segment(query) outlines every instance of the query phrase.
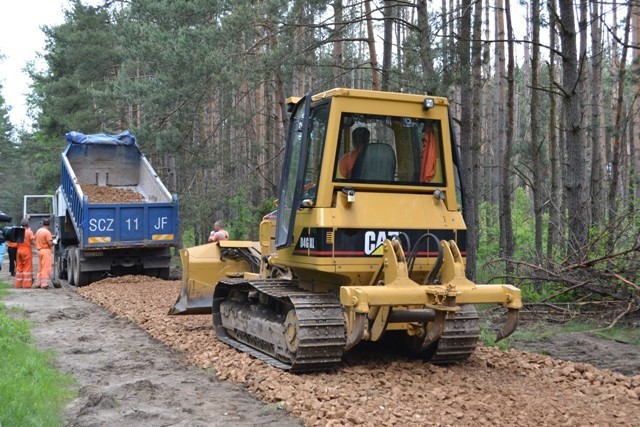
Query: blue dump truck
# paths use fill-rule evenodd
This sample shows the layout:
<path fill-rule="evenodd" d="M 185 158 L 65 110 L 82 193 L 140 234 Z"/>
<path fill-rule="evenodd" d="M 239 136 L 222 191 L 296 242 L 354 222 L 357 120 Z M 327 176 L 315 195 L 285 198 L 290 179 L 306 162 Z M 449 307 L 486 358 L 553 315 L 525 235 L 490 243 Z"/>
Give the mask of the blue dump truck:
<path fill-rule="evenodd" d="M 168 279 L 171 257 L 171 248 L 177 245 L 179 220 L 177 196 L 170 193 L 161 181 L 144 155 L 140 152 L 134 136 L 127 132 L 117 135 L 86 135 L 71 131 L 66 136 L 68 144 L 62 155 L 61 182 L 54 199 L 55 224 L 53 233 L 57 238 L 55 261 L 55 273 L 58 278 L 68 280 L 71 285 L 83 286 L 109 275 L 141 274 Z"/>

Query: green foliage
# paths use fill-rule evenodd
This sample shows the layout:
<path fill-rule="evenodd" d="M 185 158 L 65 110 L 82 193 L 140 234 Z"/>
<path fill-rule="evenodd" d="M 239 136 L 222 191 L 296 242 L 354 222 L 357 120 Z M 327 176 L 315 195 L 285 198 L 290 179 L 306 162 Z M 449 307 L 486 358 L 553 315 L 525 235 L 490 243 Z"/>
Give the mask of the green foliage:
<path fill-rule="evenodd" d="M 61 25 L 43 28 L 46 38 L 46 52 L 44 56 L 48 66 L 46 72 L 38 72 L 31 68 L 30 73 L 33 80 L 31 102 L 31 108 L 39 112 L 37 117 L 39 128 L 49 136 L 60 137 L 70 130 L 91 133 L 100 130 L 116 130 L 121 123 L 114 121 L 119 104 L 111 99 L 104 100 L 107 80 L 114 75 L 121 60 L 114 41 L 116 28 L 111 24 L 109 13 L 104 8 L 82 5 L 80 0 L 74 0 L 71 9 L 66 14 L 66 21 Z"/>
<path fill-rule="evenodd" d="M 587 333 L 591 332 L 600 338 L 636 345 L 640 345 L 640 335 L 635 327 L 618 324 L 609 329 L 604 329 L 603 325 L 592 322 L 575 319 L 564 324 L 550 327 L 547 323 L 540 323 L 534 330 L 540 339 L 545 339 L 550 336 L 562 333 Z"/>
<path fill-rule="evenodd" d="M 0 373 L 0 423 L 9 426 L 63 426 L 62 414 L 66 405 L 76 394 L 74 381 L 71 377 L 56 370 L 52 366 L 54 359 L 53 353 L 40 351 L 33 347 L 28 322 L 24 320 L 16 320 L 9 317 L 5 306 L 0 302 Z"/>
<path fill-rule="evenodd" d="M 636 345 L 640 346 L 640 333 L 638 333 L 637 328 L 631 327 L 631 328 L 623 326 L 617 325 L 613 327 L 613 328 L 601 331 L 595 332 L 595 335 L 599 337 L 620 342 Z"/>
<path fill-rule="evenodd" d="M 575 291 L 569 291 L 556 297 L 549 298 L 566 289 L 565 287 L 554 283 L 543 283 L 541 291 L 536 290 L 534 284 L 530 283 L 520 283 L 519 286 L 522 292 L 522 297 L 525 302 L 540 302 L 549 299 L 550 302 L 567 302 L 574 301 L 576 297 Z"/>
<path fill-rule="evenodd" d="M 494 261 L 500 257 L 500 231 L 498 219 L 499 215 L 498 206 L 487 202 L 481 202 L 479 216 L 481 220 L 478 254 L 478 281 L 488 281 L 496 276 L 503 274 Z M 514 259 L 533 259 L 533 244 L 535 237 L 535 227 L 532 203 L 524 188 L 517 188 L 514 193 L 512 203 L 512 220 L 515 251 Z"/>
<path fill-rule="evenodd" d="M 195 233 L 192 227 L 187 229 L 183 229 L 182 240 L 183 246 L 186 247 L 192 247 L 196 245 L 195 240 Z"/>
<path fill-rule="evenodd" d="M 14 223 L 19 223 L 22 216 L 23 194 L 53 194 L 60 181 L 60 155 L 65 145 L 63 138 L 57 138 L 46 137 L 41 131 L 33 134 L 19 133 L 20 143 L 9 143 L 10 154 L 2 158 L 2 176 L 3 184 L 0 188 L 0 209 L 13 217 Z"/>
<path fill-rule="evenodd" d="M 2 166 L 0 169 L 0 181 L 3 185 L 0 186 L 0 210 L 12 216 L 15 210 L 13 205 L 14 191 L 10 185 L 12 182 L 12 165 L 16 163 L 16 156 L 17 146 L 12 139 L 13 128 L 10 122 L 8 114 L 8 108 L 2 94 L 2 85 L 0 82 L 0 163 Z"/>
<path fill-rule="evenodd" d="M 247 197 L 245 192 L 242 188 L 238 193 L 238 194 L 229 200 L 229 209 L 232 216 L 228 225 L 230 235 L 233 235 L 233 240 L 248 240 L 251 229 L 255 227 L 254 215 L 255 216 L 253 207 L 247 204 L 246 201 Z"/>
<path fill-rule="evenodd" d="M 511 346 L 509 345 L 510 341 L 509 338 L 496 343 L 495 338 L 496 340 L 496 334 L 485 327 L 481 327 L 480 332 L 480 342 L 484 344 L 485 346 L 496 347 L 502 350 L 506 350 Z"/>
<path fill-rule="evenodd" d="M 504 270 L 504 262 L 497 261 L 500 257 L 500 233 L 498 220 L 498 206 L 487 202 L 482 202 L 480 206 L 480 217 L 482 223 L 480 229 L 480 241 L 478 253 L 478 281 L 482 283 L 491 282 L 503 282 Z M 515 246 L 514 260 L 535 260 L 534 250 L 535 232 L 535 219 L 533 215 L 533 209 L 532 202 L 523 188 L 517 188 L 514 193 L 512 209 L 513 227 Z M 528 281 L 515 284 L 521 288 L 523 300 L 527 302 L 539 302 L 548 298 L 565 289 L 564 287 L 553 283 L 540 283 L 541 291 L 536 288 L 535 284 Z M 555 302 L 574 301 L 576 294 L 573 290 L 554 298 L 550 301 Z M 543 230 L 543 248 L 546 244 L 548 221 L 548 217 L 546 213 L 543 218 L 545 226 Z M 601 250 L 605 250 L 605 241 L 603 241 Z"/>
<path fill-rule="evenodd" d="M 232 240 L 257 240 L 258 236 L 259 226 L 263 216 L 273 210 L 273 202 L 270 200 L 263 201 L 257 206 L 253 206 L 247 203 L 247 198 L 246 191 L 243 187 L 234 197 L 230 199 L 228 204 L 229 210 L 228 231 Z"/>
<path fill-rule="evenodd" d="M 10 121 L 9 116 L 9 110 L 6 105 L 6 101 L 2 95 L 2 91 L 3 87 L 0 82 L 0 155 L 9 154 L 3 151 L 10 146 L 13 131 L 13 127 Z M 0 60 L 2 60 L 1 56 Z"/>

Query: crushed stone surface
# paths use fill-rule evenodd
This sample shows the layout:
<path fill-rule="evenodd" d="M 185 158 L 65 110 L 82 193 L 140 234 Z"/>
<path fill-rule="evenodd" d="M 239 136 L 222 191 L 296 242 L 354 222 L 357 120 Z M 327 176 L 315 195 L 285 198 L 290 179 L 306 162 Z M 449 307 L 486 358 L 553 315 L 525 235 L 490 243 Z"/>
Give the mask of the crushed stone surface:
<path fill-rule="evenodd" d="M 180 293 L 181 283 L 148 279 L 135 283 L 125 283 L 108 279 L 77 290 L 81 295 L 116 315 L 132 320 L 154 337 L 171 347 L 185 352 L 190 363 L 201 367 L 214 369 L 221 378 L 243 386 L 261 400 L 283 406 L 293 415 L 300 418 L 309 426 L 344 425 L 407 425 L 432 426 L 445 425 L 538 426 L 542 425 L 565 426 L 607 425 L 640 426 L 640 375 L 627 376 L 604 369 L 598 369 L 589 364 L 558 360 L 548 356 L 515 350 L 501 351 L 495 348 L 479 347 L 466 364 L 447 366 L 435 366 L 420 360 L 406 359 L 377 349 L 372 344 L 348 353 L 342 365 L 333 372 L 296 375 L 281 371 L 219 342 L 213 334 L 210 315 L 170 316 L 166 314 Z"/>

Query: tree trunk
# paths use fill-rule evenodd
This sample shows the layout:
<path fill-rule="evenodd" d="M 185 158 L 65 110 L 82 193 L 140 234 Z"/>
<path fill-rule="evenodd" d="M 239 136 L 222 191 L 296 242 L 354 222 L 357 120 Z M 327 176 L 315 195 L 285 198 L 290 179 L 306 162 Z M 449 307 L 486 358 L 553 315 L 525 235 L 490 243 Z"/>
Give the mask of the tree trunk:
<path fill-rule="evenodd" d="M 508 260 L 513 258 L 514 252 L 513 230 L 512 225 L 510 173 L 513 141 L 514 125 L 514 106 L 515 66 L 513 36 L 513 29 L 511 19 L 511 15 L 510 0 L 505 0 L 505 12 L 507 32 L 507 48 L 508 52 L 507 75 L 507 83 L 506 106 L 507 110 L 505 132 L 505 143 L 500 170 L 501 174 L 500 214 L 501 250 L 502 257 Z M 506 266 L 506 271 L 507 281 L 510 281 L 510 277 L 513 272 L 513 265 L 507 261 Z"/>
<path fill-rule="evenodd" d="M 483 184 L 481 190 L 485 196 L 483 201 L 493 204 L 497 204 L 497 199 L 493 198 L 494 193 L 497 194 L 494 189 L 493 170 L 491 166 L 495 164 L 492 157 L 495 150 L 494 145 L 497 138 L 495 122 L 497 118 L 493 115 L 495 79 L 491 77 L 492 72 L 490 59 L 491 51 L 491 43 L 484 43 L 482 55 L 483 69 L 483 77 L 485 81 L 483 88 L 484 108 L 482 114 L 484 118 L 485 133 L 485 137 L 481 151 L 482 161 L 481 175 L 480 180 L 477 185 Z M 483 31 L 485 40 L 490 40 L 491 34 L 491 30 L 489 25 L 490 19 L 490 11 L 493 7 L 489 7 L 488 1 L 485 1 L 484 12 L 484 21 L 485 25 Z M 495 226 L 494 215 L 489 214 L 490 210 L 485 208 L 485 225 L 487 228 Z"/>
<path fill-rule="evenodd" d="M 385 0 L 383 6 L 384 27 L 383 50 L 383 56 L 381 89 L 383 91 L 389 91 L 390 71 L 392 62 L 393 34 L 393 23 L 394 1 L 390 0 Z"/>
<path fill-rule="evenodd" d="M 365 0 L 365 7 L 367 26 L 367 36 L 372 77 L 372 90 L 380 90 L 378 74 L 378 67 L 375 41 L 373 29 L 373 25 L 371 13 L 371 0 Z"/>
<path fill-rule="evenodd" d="M 396 59 L 395 63 L 397 71 L 396 73 L 397 86 L 394 90 L 399 92 L 403 92 L 405 87 L 404 76 L 404 60 L 402 48 L 403 41 L 402 26 L 397 23 L 395 25 L 395 37 Z M 406 18 L 404 18 L 404 8 L 402 3 L 398 2 L 395 7 L 394 14 L 394 19 L 398 18 L 399 22 Z"/>
<path fill-rule="evenodd" d="M 549 263 L 553 263 L 554 247 L 559 235 L 560 207 L 562 203 L 558 154 L 559 151 L 556 124 L 556 96 L 554 93 L 556 89 L 555 84 L 556 75 L 555 56 L 554 50 L 556 47 L 556 24 L 553 20 L 549 28 L 550 40 L 549 44 L 551 49 L 549 59 L 549 121 L 548 126 L 549 154 L 551 170 L 551 189 L 549 197 L 550 201 L 549 205 L 549 222 L 547 232 L 547 256 Z M 550 0 L 548 4 L 550 15 L 555 11 L 556 7 L 555 0 Z"/>
<path fill-rule="evenodd" d="M 638 199 L 640 199 L 640 172 L 638 169 L 640 165 L 640 120 L 638 120 L 638 114 L 640 114 L 640 104 L 637 99 L 633 104 L 633 110 L 630 112 L 633 118 L 632 129 L 633 139 L 630 146 L 631 150 L 632 169 L 631 173 L 632 177 L 630 200 L 630 209 L 633 215 L 638 211 Z M 633 8 L 632 25 L 632 38 L 634 46 L 640 46 L 640 7 L 635 4 Z M 632 73 L 637 74 L 640 70 L 640 49 L 633 49 L 632 58 Z M 640 78 L 636 77 L 633 84 L 633 94 L 640 94 Z"/>
<path fill-rule="evenodd" d="M 601 83 L 602 69 L 602 51 L 601 28 L 599 12 L 599 1 L 591 0 L 591 78 L 590 82 L 591 96 L 591 183 L 590 187 L 591 209 L 592 224 L 599 228 L 604 225 L 604 210 L 605 202 L 602 196 L 603 182 L 604 177 L 602 161 L 601 118 L 602 87 Z"/>
<path fill-rule="evenodd" d="M 617 196 L 619 195 L 618 188 L 622 155 L 621 145 L 623 144 L 625 137 L 625 125 L 623 122 L 624 87 L 626 72 L 626 60 L 627 56 L 630 28 L 630 21 L 632 12 L 632 8 L 628 7 L 625 22 L 624 38 L 618 73 L 618 80 L 616 114 L 615 118 L 614 133 L 612 144 L 611 163 L 611 181 L 609 191 L 608 203 L 610 212 L 609 223 L 614 224 L 617 214 Z"/>
<path fill-rule="evenodd" d="M 460 0 L 449 0 L 449 10 L 448 23 L 449 29 L 448 52 L 449 61 L 447 63 L 449 66 L 448 73 L 444 74 L 444 79 L 449 98 L 455 101 L 456 99 L 456 86 L 452 84 L 455 78 L 456 73 L 459 72 L 459 60 L 457 56 L 457 47 L 454 41 L 456 30 L 455 23 L 459 22 Z M 459 115 L 457 109 L 460 106 L 454 102 L 451 110 L 454 111 L 454 116 L 458 117 Z"/>
<path fill-rule="evenodd" d="M 505 140 L 505 126 L 506 86 L 505 82 L 506 72 L 505 45 L 502 41 L 506 40 L 506 36 L 504 26 L 504 0 L 496 0 L 495 13 L 495 30 L 496 38 L 494 62 L 495 72 L 495 98 L 494 125 L 496 129 L 495 133 L 496 137 L 494 146 L 495 150 L 493 158 L 493 165 L 497 166 L 494 170 L 493 176 L 495 180 L 494 184 L 495 192 L 492 196 L 494 203 L 500 205 L 501 201 L 501 181 L 502 173 L 500 168 Z M 500 244 L 500 248 L 505 247 L 501 239 Z M 503 237 L 502 232 L 500 237 Z"/>
<path fill-rule="evenodd" d="M 333 74 L 335 86 L 340 87 L 344 86 L 343 81 L 343 46 L 344 42 L 342 41 L 343 35 L 343 7 L 342 0 L 334 0 L 333 6 L 335 14 L 334 31 L 334 38 L 336 39 L 333 43 L 333 55 L 334 61 Z"/>
<path fill-rule="evenodd" d="M 590 100 L 587 88 L 587 82 L 589 71 L 587 64 L 588 24 L 588 0 L 579 0 L 579 18 L 578 22 L 579 40 L 578 71 L 579 69 L 578 82 L 578 90 L 580 98 L 580 109 L 583 120 L 581 127 L 588 130 L 590 116 L 588 112 Z M 583 192 L 585 203 L 589 203 L 590 187 L 590 180 L 585 167 L 585 175 Z M 586 132 L 584 134 L 583 148 L 585 161 L 586 162 L 588 157 L 589 145 Z M 587 226 L 587 231 L 591 224 L 591 209 L 587 208 L 584 216 Z"/>
<path fill-rule="evenodd" d="M 626 195 L 627 199 L 627 209 L 630 214 L 633 215 L 635 211 L 636 200 L 634 199 L 635 193 L 635 173 L 636 169 L 635 154 L 635 140 L 636 138 L 634 133 L 635 129 L 635 119 L 632 113 L 634 108 L 633 102 L 629 107 L 629 121 L 627 125 L 628 142 L 627 173 L 627 178 L 628 182 L 627 189 L 628 194 Z"/>
<path fill-rule="evenodd" d="M 472 223 L 467 223 L 467 235 L 468 241 L 476 244 L 473 249 L 474 257 L 472 261 L 475 265 L 479 239 L 479 199 L 482 189 L 480 185 L 479 175 L 480 167 L 480 152 L 483 137 L 482 128 L 482 46 L 481 42 L 482 20 L 482 0 L 477 0 L 474 7 L 473 34 L 473 38 L 471 54 L 472 68 L 471 86 L 472 106 L 472 126 L 470 150 L 471 186 L 465 194 L 466 198 L 472 193 L 472 197 L 469 203 L 473 204 L 472 210 L 473 216 L 468 216 Z M 472 272 L 475 281 L 475 267 Z"/>
<path fill-rule="evenodd" d="M 586 204 L 584 186 L 585 174 L 584 134 L 581 122 L 581 111 L 579 87 L 579 74 L 576 41 L 575 18 L 572 0 L 560 0 L 559 4 L 561 16 L 560 33 L 561 37 L 563 70 L 563 87 L 564 129 L 566 140 L 566 156 L 567 172 L 565 184 L 567 195 L 567 207 L 569 218 L 569 233 L 568 244 L 569 256 L 572 261 L 577 262 L 581 260 L 585 254 L 585 246 L 588 236 L 588 208 Z"/>
<path fill-rule="evenodd" d="M 532 170 L 533 186 L 532 190 L 533 194 L 533 199 L 535 223 L 535 232 L 534 243 L 535 249 L 536 261 L 540 266 L 542 262 L 543 228 L 543 213 L 544 209 L 543 198 L 543 183 L 544 169 L 542 160 L 543 146 L 539 133 L 539 105 L 540 101 L 539 90 L 540 22 L 540 5 L 539 0 L 532 0 L 531 6 L 532 28 L 531 84 L 530 108 L 531 142 Z"/>
<path fill-rule="evenodd" d="M 418 26 L 420 34 L 420 42 L 418 47 L 422 69 L 422 80 L 424 83 L 426 92 L 430 94 L 434 94 L 436 90 L 436 85 L 437 79 L 433 71 L 432 57 L 430 41 L 430 28 L 428 19 L 427 0 L 418 0 L 417 4 Z"/>
<path fill-rule="evenodd" d="M 473 177 L 473 160 L 472 121 L 472 104 L 468 98 L 463 100 L 461 107 L 460 134 L 462 177 L 463 186 L 465 193 L 463 210 L 465 220 L 469 230 L 467 234 L 467 257 L 466 274 L 471 280 L 475 280 L 476 262 L 477 232 L 472 230 L 477 222 L 477 213 L 475 209 L 475 199 Z M 462 0 L 462 13 L 459 22 L 459 29 L 458 52 L 460 72 L 459 86 L 463 99 L 471 93 L 470 58 L 471 16 L 471 0 Z"/>
<path fill-rule="evenodd" d="M 441 30 L 443 35 L 442 40 L 442 70 L 443 76 L 446 76 L 449 69 L 449 64 L 450 60 L 449 53 L 449 46 L 448 29 L 447 4 L 447 0 L 442 0 L 441 5 Z"/>

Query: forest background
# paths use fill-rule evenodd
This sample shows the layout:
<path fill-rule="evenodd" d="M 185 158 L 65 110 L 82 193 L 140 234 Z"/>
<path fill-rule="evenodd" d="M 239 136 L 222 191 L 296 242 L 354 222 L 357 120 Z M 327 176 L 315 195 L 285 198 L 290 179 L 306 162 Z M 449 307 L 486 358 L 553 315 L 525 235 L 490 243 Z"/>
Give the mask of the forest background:
<path fill-rule="evenodd" d="M 522 0 L 516 4 L 508 0 L 336 0 L 332 1 L 236 0 L 106 0 L 97 8 L 72 0 L 62 25 L 46 27 L 45 70 L 29 68 L 33 84 L 28 103 L 35 125 L 32 131 L 12 127 L 4 101 L 0 97 L 0 157 L 2 161 L 0 200 L 4 211 L 19 218 L 24 194 L 52 194 L 58 184 L 64 134 L 69 131 L 118 133 L 129 128 L 171 192 L 179 194 L 182 244 L 188 246 L 205 242 L 214 219 L 225 219 L 234 239 L 256 238 L 260 217 L 272 209 L 280 174 L 287 123 L 285 97 L 342 87 L 439 95 L 449 97 L 462 163 L 465 219 L 469 228 L 467 274 L 481 282 L 513 282 L 522 287 L 528 301 L 604 299 L 623 301 L 626 315 L 640 309 L 640 100 L 640 3 L 584 0 Z"/>

